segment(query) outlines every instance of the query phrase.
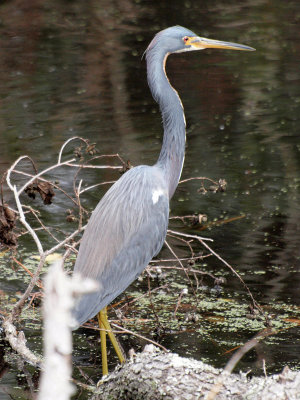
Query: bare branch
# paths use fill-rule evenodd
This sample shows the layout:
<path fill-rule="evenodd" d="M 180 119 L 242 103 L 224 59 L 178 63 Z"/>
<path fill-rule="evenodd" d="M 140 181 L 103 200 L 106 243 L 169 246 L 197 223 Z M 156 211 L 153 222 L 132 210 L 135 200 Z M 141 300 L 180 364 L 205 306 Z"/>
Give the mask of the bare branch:
<path fill-rule="evenodd" d="M 193 180 L 199 180 L 203 181 L 206 180 L 216 185 L 218 185 L 216 184 L 218 183 L 213 180 L 209 178 L 205 177 L 193 177 L 189 178 L 179 181 L 179 184 L 185 183 Z"/>
<path fill-rule="evenodd" d="M 80 137 L 72 137 L 67 140 L 67 141 L 63 143 L 59 152 L 57 164 L 61 164 L 61 160 L 63 151 L 66 146 L 72 141 L 77 140 L 84 141 L 82 142 L 87 143 L 86 139 L 84 139 Z"/>
<path fill-rule="evenodd" d="M 220 376 L 217 380 L 213 387 L 207 395 L 205 400 L 214 400 L 220 391 L 226 379 L 232 372 L 237 364 L 241 359 L 244 355 L 257 345 L 262 339 L 275 333 L 275 331 L 269 328 L 267 328 L 260 332 L 242 346 L 239 350 L 235 352 L 226 365 Z"/>
<path fill-rule="evenodd" d="M 19 214 L 20 221 L 25 227 L 29 232 L 34 240 L 37 246 L 40 257 L 42 256 L 44 252 L 43 247 L 38 237 L 35 232 L 27 221 L 25 217 L 21 203 L 20 204 L 19 194 L 15 185 L 11 186 L 9 179 L 9 175 L 8 173 L 7 177 L 10 187 L 13 191 L 17 207 Z"/>
<path fill-rule="evenodd" d="M 171 233 L 175 235 L 189 238 L 198 240 L 199 241 L 209 241 L 213 242 L 213 239 L 209 238 L 202 237 L 197 235 L 186 234 L 179 232 L 168 229 L 167 233 Z"/>
<path fill-rule="evenodd" d="M 65 162 L 58 164 L 53 165 L 44 170 L 39 173 L 38 173 L 26 182 L 17 193 L 18 197 L 26 188 L 28 186 L 38 178 L 43 175 L 57 168 L 68 164 L 72 162 L 76 159 L 73 158 Z M 7 173 L 7 183 L 11 190 L 13 191 L 13 187 L 10 181 L 10 177 L 12 172 L 14 172 L 14 170 L 17 164 L 23 159 L 30 158 L 27 156 L 23 156 L 18 158 L 15 162 L 9 169 Z"/>
<path fill-rule="evenodd" d="M 94 281 L 80 278 L 77 276 L 70 278 L 64 273 L 62 259 L 53 264 L 50 269 L 45 280 L 45 299 L 43 308 L 44 320 L 44 328 L 43 332 L 44 338 L 44 353 L 45 359 L 38 398 L 40 400 L 53 399 L 68 400 L 75 390 L 70 381 L 72 370 L 72 333 L 70 329 L 74 324 L 72 320 L 71 311 L 77 297 L 81 294 L 95 291 L 98 286 Z"/>
<path fill-rule="evenodd" d="M 169 352 L 165 347 L 158 343 L 150 339 L 125 328 L 118 325 L 114 323 L 111 323 L 112 326 L 117 328 L 118 330 L 119 328 L 119 333 L 127 333 L 137 337 L 146 341 L 160 348 L 165 352 Z"/>
<path fill-rule="evenodd" d="M 10 319 L 6 319 L 3 323 L 3 327 L 6 335 L 6 338 L 10 344 L 12 348 L 28 362 L 32 365 L 38 367 L 42 364 L 42 358 L 36 355 L 30 351 L 26 344 L 26 339 L 22 330 L 18 332 L 13 324 Z"/>

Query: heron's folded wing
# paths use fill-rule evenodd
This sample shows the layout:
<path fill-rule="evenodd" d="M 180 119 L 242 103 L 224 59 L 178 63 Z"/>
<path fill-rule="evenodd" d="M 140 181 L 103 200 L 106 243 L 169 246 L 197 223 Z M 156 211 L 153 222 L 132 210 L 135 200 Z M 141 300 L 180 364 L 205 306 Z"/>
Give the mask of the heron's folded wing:
<path fill-rule="evenodd" d="M 127 288 L 130 283 L 142 272 L 154 255 L 158 253 L 163 244 L 167 230 L 169 209 L 169 201 L 165 192 L 162 188 L 163 183 L 150 167 L 138 167 L 133 170 L 128 171 L 105 195 L 93 213 L 83 237 L 75 267 L 74 272 L 96 280 L 99 285 L 99 290 L 95 293 L 83 296 L 76 306 L 75 317 L 80 324 L 93 316 Z"/>

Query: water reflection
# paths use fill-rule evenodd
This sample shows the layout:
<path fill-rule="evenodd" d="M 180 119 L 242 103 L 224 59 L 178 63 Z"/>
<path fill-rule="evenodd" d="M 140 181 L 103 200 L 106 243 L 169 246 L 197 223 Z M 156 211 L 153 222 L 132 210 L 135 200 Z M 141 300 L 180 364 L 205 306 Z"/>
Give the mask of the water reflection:
<path fill-rule="evenodd" d="M 208 194 L 204 196 L 197 194 L 197 182 L 191 182 L 179 188 L 171 204 L 173 216 L 198 212 L 207 214 L 210 221 L 245 215 L 242 219 L 212 228 L 207 234 L 214 238 L 216 250 L 240 271 L 260 302 L 299 305 L 300 260 L 299 255 L 300 229 L 299 189 L 300 185 L 299 128 L 300 108 L 299 31 L 300 5 L 295 1 L 269 3 L 265 1 L 223 2 L 191 2 L 173 1 L 172 6 L 166 1 L 155 3 L 126 1 L 104 2 L 89 1 L 51 2 L 38 0 L 32 1 L 5 1 L 0 7 L 0 172 L 4 171 L 17 156 L 27 153 L 35 159 L 41 168 L 49 165 L 64 140 L 76 134 L 96 141 L 101 153 L 120 153 L 134 164 L 152 164 L 158 155 L 161 143 L 161 117 L 147 87 L 144 61 L 141 56 L 153 34 L 164 27 L 176 24 L 186 26 L 204 36 L 250 44 L 258 50 L 252 54 L 237 54 L 233 52 L 207 51 L 200 54 L 184 54 L 171 56 L 167 67 L 171 82 L 178 89 L 185 107 L 188 127 L 187 151 L 183 177 L 206 176 L 214 179 L 226 178 L 229 190 L 221 195 Z M 275 355 L 271 345 L 262 344 L 264 356 L 268 355 L 273 369 L 278 371 L 285 363 L 299 366 L 299 346 L 295 340 L 299 332 L 295 327 L 282 335 L 280 355 Z M 166 346 L 173 350 L 185 352 L 185 340 L 194 349 L 193 356 L 201 358 L 205 354 L 210 361 L 222 365 L 223 359 L 215 359 L 215 347 L 197 336 L 181 337 L 176 340 L 172 337 L 166 338 Z M 239 283 L 231 278 L 226 287 L 228 294 L 244 293 Z M 85 204 L 92 209 L 103 192 L 99 191 L 86 195 Z M 60 204 L 55 204 L 55 214 L 48 210 L 51 223 L 61 225 Z M 99 175 L 91 171 L 85 178 L 92 183 L 99 180 Z M 220 265 L 213 261 L 208 266 L 215 272 L 220 271 Z M 109 180 L 116 177 L 109 170 L 100 177 Z M 245 362 L 248 367 L 255 358 L 252 353 Z M 67 175 L 61 175 L 60 179 L 73 184 Z M 226 335 L 224 331 L 214 338 L 216 342 Z"/>

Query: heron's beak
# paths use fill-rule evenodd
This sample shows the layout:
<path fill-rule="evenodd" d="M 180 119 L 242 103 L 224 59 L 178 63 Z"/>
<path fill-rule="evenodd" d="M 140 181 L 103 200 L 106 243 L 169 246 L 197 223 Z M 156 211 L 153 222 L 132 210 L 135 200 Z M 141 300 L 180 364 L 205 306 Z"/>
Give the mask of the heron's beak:
<path fill-rule="evenodd" d="M 255 49 L 251 47 L 245 45 L 234 43 L 228 42 L 209 39 L 201 37 L 190 37 L 188 43 L 186 43 L 196 50 L 204 49 L 208 48 L 229 49 L 234 50 L 255 51 Z"/>

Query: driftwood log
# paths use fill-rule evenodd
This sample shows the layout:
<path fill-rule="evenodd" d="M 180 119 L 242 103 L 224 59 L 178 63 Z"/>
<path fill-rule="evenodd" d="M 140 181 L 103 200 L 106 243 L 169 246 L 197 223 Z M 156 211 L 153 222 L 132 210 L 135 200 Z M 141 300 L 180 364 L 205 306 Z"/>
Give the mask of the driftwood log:
<path fill-rule="evenodd" d="M 247 378 L 246 374 L 225 374 L 220 370 L 198 361 L 181 357 L 173 353 L 163 353 L 152 345 L 148 345 L 143 352 L 132 357 L 123 367 L 119 367 L 100 383 L 93 400 L 123 399 L 130 400 L 188 400 L 201 399 L 236 400 L 240 399 L 255 400 L 300 400 L 300 372 L 290 370 L 286 367 L 281 374 L 271 376 L 266 378 L 262 377 Z"/>

